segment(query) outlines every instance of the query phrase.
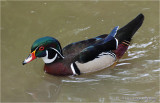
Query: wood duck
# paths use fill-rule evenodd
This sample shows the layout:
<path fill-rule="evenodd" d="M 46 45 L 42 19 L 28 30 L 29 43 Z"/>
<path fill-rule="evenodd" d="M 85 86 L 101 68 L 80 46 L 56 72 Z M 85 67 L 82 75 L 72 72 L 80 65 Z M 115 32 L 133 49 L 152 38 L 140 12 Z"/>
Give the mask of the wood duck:
<path fill-rule="evenodd" d="M 104 34 L 87 40 L 83 40 L 78 42 L 72 43 L 66 46 L 62 49 L 60 44 L 59 41 L 52 37 L 46 36 L 48 37 L 43 37 L 39 39 L 34 42 L 31 48 L 31 52 L 28 58 L 27 58 L 23 61 L 23 65 L 30 62 L 35 59 L 38 58 L 42 58 L 45 63 L 44 67 L 44 71 L 50 74 L 55 75 L 60 75 L 64 76 L 69 75 L 79 75 L 82 73 L 87 73 L 97 71 L 108 67 L 112 65 L 123 56 L 127 49 L 133 36 L 138 29 L 139 29 L 143 22 L 144 18 L 143 14 L 139 14 L 136 18 L 123 27 L 119 29 L 118 30 L 119 26 L 117 26 L 111 31 L 109 35 L 108 34 Z"/>

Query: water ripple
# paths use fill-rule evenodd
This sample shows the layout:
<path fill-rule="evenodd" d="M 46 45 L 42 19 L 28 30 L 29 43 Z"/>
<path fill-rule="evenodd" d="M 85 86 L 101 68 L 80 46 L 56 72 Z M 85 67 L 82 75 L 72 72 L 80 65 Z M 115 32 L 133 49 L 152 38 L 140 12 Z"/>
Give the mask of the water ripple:
<path fill-rule="evenodd" d="M 154 42 L 147 42 L 149 43 L 140 44 L 136 44 L 138 43 L 132 44 L 130 47 L 129 45 L 129 49 L 134 48 L 145 48 L 153 43 Z"/>
<path fill-rule="evenodd" d="M 153 72 L 160 72 L 160 68 L 153 70 Z"/>
<path fill-rule="evenodd" d="M 116 66 L 128 65 L 132 63 L 119 63 L 121 64 L 117 64 Z"/>
<path fill-rule="evenodd" d="M 77 35 L 77 34 L 90 28 L 90 26 L 87 26 L 89 27 L 75 29 L 73 32 Z"/>
<path fill-rule="evenodd" d="M 95 75 L 99 78 L 117 78 L 117 76 L 109 75 Z"/>
<path fill-rule="evenodd" d="M 150 64 L 155 63 L 160 63 L 160 60 L 144 60 L 146 61 Z"/>
<path fill-rule="evenodd" d="M 90 82 L 100 81 L 96 79 L 81 78 L 73 78 L 76 80 L 62 80 L 62 82 L 77 83 Z"/>

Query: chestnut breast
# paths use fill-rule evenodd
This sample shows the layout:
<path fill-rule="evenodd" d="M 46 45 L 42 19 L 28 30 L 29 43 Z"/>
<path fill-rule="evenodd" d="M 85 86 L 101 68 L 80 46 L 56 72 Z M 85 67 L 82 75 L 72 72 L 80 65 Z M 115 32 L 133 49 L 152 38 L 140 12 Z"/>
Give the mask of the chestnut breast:
<path fill-rule="evenodd" d="M 69 66 L 65 65 L 61 62 L 56 62 L 58 63 L 49 64 L 45 64 L 44 69 L 46 73 L 54 75 L 59 75 L 64 76 L 69 75 L 73 75 L 73 73 Z"/>

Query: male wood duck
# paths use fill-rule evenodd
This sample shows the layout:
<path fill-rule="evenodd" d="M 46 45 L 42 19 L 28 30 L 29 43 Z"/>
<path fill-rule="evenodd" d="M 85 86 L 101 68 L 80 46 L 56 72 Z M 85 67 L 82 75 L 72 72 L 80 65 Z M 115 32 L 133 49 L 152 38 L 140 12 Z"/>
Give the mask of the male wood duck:
<path fill-rule="evenodd" d="M 119 27 L 117 26 L 111 31 L 109 35 L 105 34 L 90 39 L 77 42 L 70 44 L 66 46 L 62 49 L 60 44 L 59 41 L 52 37 L 46 36 L 48 37 L 43 37 L 39 39 L 34 42 L 31 48 L 31 52 L 28 58 L 27 58 L 23 61 L 23 65 L 30 62 L 35 59 L 38 58 L 42 58 L 45 63 L 44 68 L 45 72 L 46 72 L 53 75 L 63 75 L 61 76 L 70 75 L 79 75 L 82 73 L 87 73 L 97 71 L 108 67 L 112 65 L 123 56 L 127 49 L 133 36 L 138 29 L 139 29 L 143 22 L 144 18 L 143 14 L 139 14 L 138 16 L 126 25 L 120 29 L 118 29 Z"/>

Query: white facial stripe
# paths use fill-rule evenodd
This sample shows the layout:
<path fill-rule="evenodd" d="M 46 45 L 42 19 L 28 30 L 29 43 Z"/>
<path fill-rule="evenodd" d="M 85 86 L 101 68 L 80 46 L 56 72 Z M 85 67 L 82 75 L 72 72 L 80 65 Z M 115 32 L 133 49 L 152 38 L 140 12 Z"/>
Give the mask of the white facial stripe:
<path fill-rule="evenodd" d="M 51 49 L 55 50 L 63 59 L 65 57 L 60 53 L 58 52 L 60 51 L 58 51 L 54 48 L 51 47 Z"/>
<path fill-rule="evenodd" d="M 71 67 L 71 69 L 73 73 L 73 75 L 77 75 L 77 73 L 76 73 L 72 62 Z"/>
<path fill-rule="evenodd" d="M 46 50 L 46 55 L 47 56 L 43 57 L 42 58 L 45 63 L 51 63 L 56 60 L 57 56 L 58 56 L 57 53 L 55 54 L 54 58 L 50 59 L 48 59 L 48 50 Z"/>

